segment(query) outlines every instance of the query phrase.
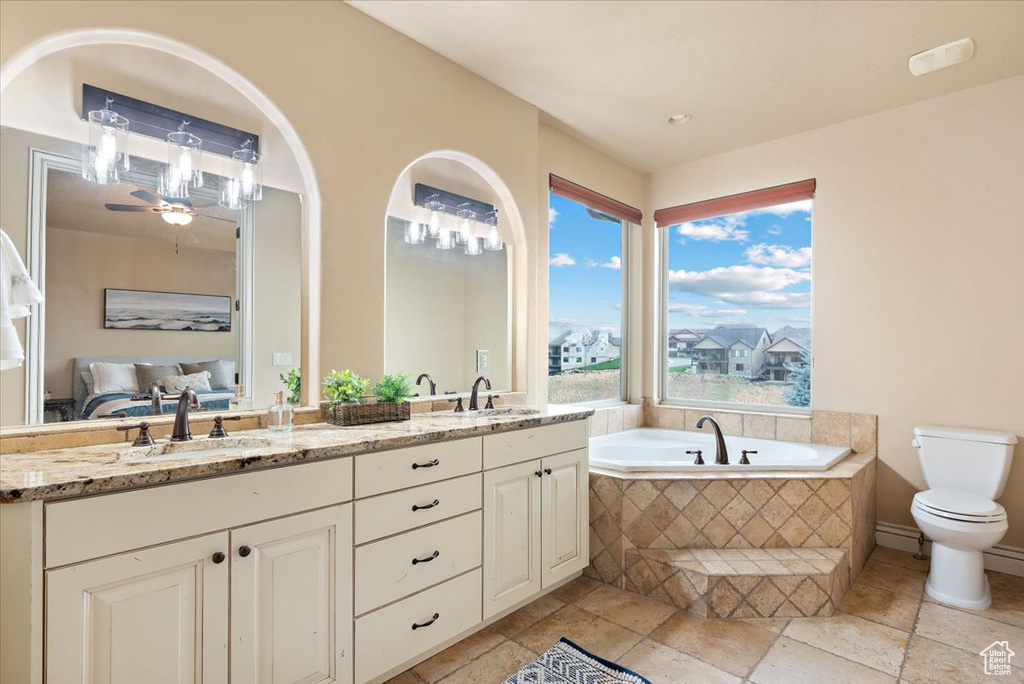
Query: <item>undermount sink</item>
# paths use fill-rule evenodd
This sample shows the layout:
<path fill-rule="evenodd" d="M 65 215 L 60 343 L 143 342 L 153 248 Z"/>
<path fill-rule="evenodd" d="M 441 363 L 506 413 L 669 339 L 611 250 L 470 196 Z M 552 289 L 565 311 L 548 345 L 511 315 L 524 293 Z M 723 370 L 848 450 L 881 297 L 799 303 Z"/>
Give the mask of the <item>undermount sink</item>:
<path fill-rule="evenodd" d="M 509 406 L 489 409 L 483 409 L 475 411 L 453 412 L 450 414 L 457 417 L 474 418 L 495 418 L 536 415 L 540 413 L 539 409 L 524 407 Z"/>
<path fill-rule="evenodd" d="M 120 460 L 138 462 L 154 462 L 187 459 L 196 459 L 214 456 L 241 456 L 251 450 L 271 446 L 271 440 L 264 438 L 234 437 L 213 439 L 205 438 L 184 442 L 172 442 L 160 443 L 147 447 L 129 447 L 120 454 Z"/>

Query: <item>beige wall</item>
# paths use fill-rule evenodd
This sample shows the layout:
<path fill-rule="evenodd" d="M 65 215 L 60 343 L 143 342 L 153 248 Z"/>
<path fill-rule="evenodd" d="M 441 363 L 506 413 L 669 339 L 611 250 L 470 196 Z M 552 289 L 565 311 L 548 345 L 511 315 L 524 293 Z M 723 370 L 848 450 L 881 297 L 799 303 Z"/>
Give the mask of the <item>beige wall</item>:
<path fill-rule="evenodd" d="M 196 332 L 105 329 L 103 323 L 104 289 L 109 288 L 196 293 L 234 296 L 235 286 L 234 252 L 182 247 L 176 256 L 174 243 L 124 237 L 107 234 L 48 227 L 46 248 L 47 296 L 44 367 L 44 388 L 57 397 L 71 397 L 73 364 L 75 357 L 94 356 L 163 357 L 213 355 L 234 358 L 237 327 L 231 332 Z M 139 260 L 141 254 L 147 255 L 151 260 Z"/>
<path fill-rule="evenodd" d="M 1018 77 L 657 172 L 652 176 L 650 210 L 813 177 L 818 179 L 813 221 L 814 408 L 879 414 L 878 520 L 913 526 L 909 508 L 914 492 L 925 487 L 915 450 L 910 446 L 913 427 L 924 423 L 996 429 L 1024 435 L 1024 318 L 1024 77 Z M 1016 450 L 1017 461 L 1001 501 L 1010 515 L 1010 531 L 1002 543 L 1024 547 L 1024 439 Z M 656 392 L 653 374 L 645 376 L 645 396 Z M 652 305 L 644 328 L 653 336 Z"/>
<path fill-rule="evenodd" d="M 530 340 L 531 344 L 542 352 L 546 371 L 548 300 L 548 268 L 549 248 L 547 227 L 548 217 L 548 191 L 549 175 L 554 174 L 637 208 L 645 207 L 648 177 L 641 173 L 594 149 L 548 124 L 540 123 L 539 135 L 538 193 L 540 197 L 538 223 L 543 229 L 538 232 L 537 255 L 544 267 L 538 272 L 539 290 L 542 294 L 535 317 L 538 322 L 536 333 Z M 628 261 L 631 299 L 627 316 L 623 326 L 627 339 L 626 363 L 630 401 L 639 402 L 643 395 L 641 366 L 643 343 L 641 339 L 642 331 L 643 252 L 641 226 L 633 226 L 630 233 Z M 547 380 L 544 374 L 540 396 L 547 396 Z"/>

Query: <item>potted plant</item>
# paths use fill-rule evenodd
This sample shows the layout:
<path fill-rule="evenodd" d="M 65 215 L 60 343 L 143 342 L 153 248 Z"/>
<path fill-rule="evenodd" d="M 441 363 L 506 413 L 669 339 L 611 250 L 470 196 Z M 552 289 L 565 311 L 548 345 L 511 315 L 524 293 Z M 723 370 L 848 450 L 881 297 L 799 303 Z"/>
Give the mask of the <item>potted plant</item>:
<path fill-rule="evenodd" d="M 352 420 L 346 421 L 346 409 L 358 405 L 368 386 L 368 381 L 350 370 L 342 372 L 332 370 L 324 379 L 322 384 L 327 406 L 328 421 L 339 425 L 356 424 Z"/>
<path fill-rule="evenodd" d="M 301 368 L 293 368 L 286 374 L 280 374 L 279 378 L 285 385 L 289 393 L 288 401 L 292 404 L 298 406 L 301 401 Z"/>
<path fill-rule="evenodd" d="M 409 383 L 409 374 L 405 373 L 387 374 L 371 389 L 377 400 L 376 409 L 380 421 L 401 421 L 410 419 L 411 407 L 407 399 L 412 396 L 412 389 Z"/>

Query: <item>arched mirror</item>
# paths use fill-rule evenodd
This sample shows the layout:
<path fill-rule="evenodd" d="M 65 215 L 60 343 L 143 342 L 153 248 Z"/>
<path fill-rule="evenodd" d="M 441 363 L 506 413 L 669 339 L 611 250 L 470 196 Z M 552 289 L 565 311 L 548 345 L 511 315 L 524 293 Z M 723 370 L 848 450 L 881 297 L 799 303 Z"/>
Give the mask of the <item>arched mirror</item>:
<path fill-rule="evenodd" d="M 178 380 L 197 391 L 202 409 L 219 412 L 270 406 L 278 389 L 292 394 L 286 378 L 301 372 L 305 258 L 302 207 L 304 186 L 295 158 L 278 129 L 247 97 L 202 66 L 167 52 L 139 46 L 100 44 L 68 48 L 37 60 L 5 87 L 0 112 L 0 146 L 2 226 L 29 275 L 45 296 L 28 317 L 14 322 L 25 363 L 2 371 L 2 426 L 73 421 L 92 422 L 173 412 Z M 232 130 L 251 131 L 260 142 L 262 194 L 240 201 L 225 194 L 243 179 L 244 167 L 233 162 L 231 150 L 212 136 L 202 142 L 202 155 L 194 157 L 203 182 L 175 192 L 169 179 L 176 149 L 161 131 L 142 133 L 145 110 L 131 99 Z M 99 182 L 86 163 L 89 148 L 103 152 L 105 142 L 90 139 L 88 84 L 115 95 L 107 104 L 129 120 L 123 151 L 129 158 L 115 182 Z"/>
<path fill-rule="evenodd" d="M 385 371 L 409 373 L 413 380 L 427 373 L 434 382 L 436 394 L 468 391 L 478 376 L 487 377 L 495 391 L 514 389 L 512 361 L 512 241 L 510 222 L 515 213 L 499 191 L 476 169 L 476 161 L 463 155 L 437 153 L 417 160 L 401 174 L 391 194 L 386 221 L 386 270 Z M 416 388 L 421 397 L 431 393 L 431 385 L 425 380 Z"/>

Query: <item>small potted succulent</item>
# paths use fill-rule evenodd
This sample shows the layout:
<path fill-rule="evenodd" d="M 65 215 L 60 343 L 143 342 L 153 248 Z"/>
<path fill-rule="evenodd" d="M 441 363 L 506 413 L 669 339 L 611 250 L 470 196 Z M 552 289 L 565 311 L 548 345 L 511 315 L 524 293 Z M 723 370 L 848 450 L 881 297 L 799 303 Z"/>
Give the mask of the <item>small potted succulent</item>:
<path fill-rule="evenodd" d="M 405 373 L 385 374 L 372 390 L 377 400 L 378 414 L 384 416 L 381 420 L 409 420 L 411 412 L 410 403 L 406 400 L 412 396 L 412 389 L 409 383 L 409 374 Z"/>
<path fill-rule="evenodd" d="M 359 405 L 369 383 L 368 381 L 350 370 L 342 372 L 332 370 L 323 380 L 323 392 L 326 400 L 327 418 L 329 422 L 341 425 L 357 424 L 354 414 L 349 410 Z"/>

